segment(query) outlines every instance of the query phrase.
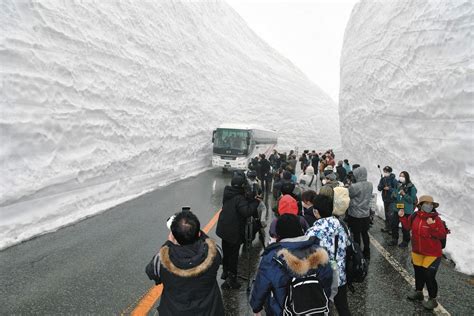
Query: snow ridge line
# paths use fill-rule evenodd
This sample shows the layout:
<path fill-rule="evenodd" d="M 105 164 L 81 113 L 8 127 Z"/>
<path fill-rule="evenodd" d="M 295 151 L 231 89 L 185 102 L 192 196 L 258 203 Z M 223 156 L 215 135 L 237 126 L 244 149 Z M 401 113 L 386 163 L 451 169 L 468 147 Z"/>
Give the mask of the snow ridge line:
<path fill-rule="evenodd" d="M 415 280 L 409 272 L 403 267 L 401 265 L 373 236 L 369 233 L 371 243 L 382 255 L 403 278 L 413 287 L 415 287 Z M 441 315 L 452 316 L 438 301 L 438 306 L 434 309 L 435 315 Z M 428 293 L 425 287 L 423 291 L 424 296 L 428 296 Z"/>

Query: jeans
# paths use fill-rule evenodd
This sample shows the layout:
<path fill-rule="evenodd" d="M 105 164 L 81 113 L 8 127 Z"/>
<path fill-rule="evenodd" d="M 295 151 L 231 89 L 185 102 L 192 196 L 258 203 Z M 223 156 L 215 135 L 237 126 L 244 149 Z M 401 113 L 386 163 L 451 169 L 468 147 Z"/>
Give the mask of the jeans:
<path fill-rule="evenodd" d="M 361 242 L 361 236 L 364 245 L 363 249 L 363 253 L 365 258 L 370 259 L 370 242 L 369 238 L 368 231 L 370 227 L 370 217 L 359 218 L 348 216 L 348 225 L 350 229 L 353 236 L 353 240 L 357 243 L 362 247 Z"/>
<path fill-rule="evenodd" d="M 399 225 L 400 221 L 399 218 L 398 213 L 394 212 L 392 212 L 392 221 L 391 219 L 392 225 L 392 238 L 397 241 L 398 241 L 399 235 Z M 403 241 L 407 243 L 411 242 L 410 241 L 410 232 L 402 227 Z M 411 215 L 409 214 L 405 214 L 404 217 L 408 217 Z"/>
<path fill-rule="evenodd" d="M 222 240 L 223 260 L 222 265 L 223 263 L 223 271 L 237 275 L 238 259 L 239 258 L 240 244 L 236 244 L 230 243 L 224 240 Z"/>

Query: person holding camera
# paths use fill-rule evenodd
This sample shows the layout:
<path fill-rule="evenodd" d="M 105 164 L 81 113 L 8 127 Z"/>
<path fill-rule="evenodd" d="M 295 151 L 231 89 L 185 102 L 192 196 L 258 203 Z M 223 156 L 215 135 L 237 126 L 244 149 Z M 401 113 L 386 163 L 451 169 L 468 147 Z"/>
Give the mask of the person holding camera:
<path fill-rule="evenodd" d="M 394 190 L 393 195 L 395 200 L 393 204 L 395 207 L 392 212 L 400 212 L 402 209 L 404 212 L 404 216 L 409 217 L 414 211 L 416 200 L 417 189 L 411 181 L 409 173 L 406 171 L 402 171 L 399 176 L 399 184 L 396 190 Z M 398 244 L 399 234 L 399 216 L 396 214 L 392 214 L 392 240 L 389 244 L 390 246 L 394 246 Z M 402 249 L 407 247 L 410 240 L 410 231 L 402 227 L 403 241 L 399 245 Z"/>
<path fill-rule="evenodd" d="M 171 232 L 168 239 L 146 267 L 146 275 L 157 284 L 162 283 L 164 287 L 158 311 L 160 316 L 173 315 L 187 315 L 191 316 L 204 315 L 212 316 L 225 314 L 221 293 L 216 279 L 218 270 L 222 260 L 222 255 L 219 246 L 200 229 L 200 223 L 195 214 L 188 210 L 183 210 L 169 219 Z"/>
<path fill-rule="evenodd" d="M 244 175 L 236 172 L 231 181 L 231 185 L 224 188 L 223 205 L 218 221 L 216 229 L 216 234 L 222 239 L 223 259 L 223 275 L 220 277 L 226 281 L 222 284 L 222 289 L 238 289 L 241 285 L 237 279 L 238 262 L 240 246 L 245 240 L 245 228 L 248 218 L 258 216 L 258 206 L 260 202 L 257 196 L 247 189 L 248 185 Z"/>

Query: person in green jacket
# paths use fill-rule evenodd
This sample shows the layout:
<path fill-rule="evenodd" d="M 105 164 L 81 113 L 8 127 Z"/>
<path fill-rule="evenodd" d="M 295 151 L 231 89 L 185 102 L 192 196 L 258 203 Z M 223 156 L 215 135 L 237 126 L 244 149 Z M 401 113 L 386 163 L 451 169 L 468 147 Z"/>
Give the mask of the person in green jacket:
<path fill-rule="evenodd" d="M 417 190 L 413 183 L 411 182 L 409 173 L 406 171 L 402 171 L 399 176 L 399 183 L 396 190 L 392 193 L 395 200 L 392 206 L 392 211 L 396 214 L 392 214 L 392 240 L 388 245 L 394 246 L 398 244 L 399 232 L 399 223 L 400 221 L 397 213 L 403 209 L 405 217 L 409 217 L 414 211 L 415 206 L 417 202 Z M 410 240 L 410 232 L 402 227 L 402 231 L 403 239 L 399 245 L 402 249 L 407 247 Z"/>

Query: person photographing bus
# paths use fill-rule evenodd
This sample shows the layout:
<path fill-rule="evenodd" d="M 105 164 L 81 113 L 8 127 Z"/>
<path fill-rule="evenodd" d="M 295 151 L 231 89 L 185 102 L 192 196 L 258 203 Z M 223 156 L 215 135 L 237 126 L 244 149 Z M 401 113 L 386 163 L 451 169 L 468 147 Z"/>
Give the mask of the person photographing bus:
<path fill-rule="evenodd" d="M 237 289 L 242 287 L 237 278 L 239 252 L 241 244 L 245 241 L 245 228 L 248 218 L 253 216 L 258 218 L 258 206 L 260 201 L 257 195 L 251 194 L 248 189 L 248 184 L 244 174 L 240 173 L 235 173 L 231 181 L 231 185 L 224 188 L 223 204 L 216 228 L 216 234 L 222 239 L 223 259 L 223 275 L 220 277 L 226 281 L 222 284 L 222 289 Z"/>
<path fill-rule="evenodd" d="M 150 279 L 155 281 L 155 284 L 164 284 L 163 292 L 158 309 L 159 315 L 164 316 L 170 315 L 209 316 L 217 316 L 225 314 L 221 293 L 216 279 L 218 270 L 222 259 L 221 251 L 218 245 L 201 230 L 199 219 L 188 209 L 183 208 L 183 211 L 175 214 L 168 221 L 169 234 L 168 239 L 146 267 L 146 273 Z"/>

